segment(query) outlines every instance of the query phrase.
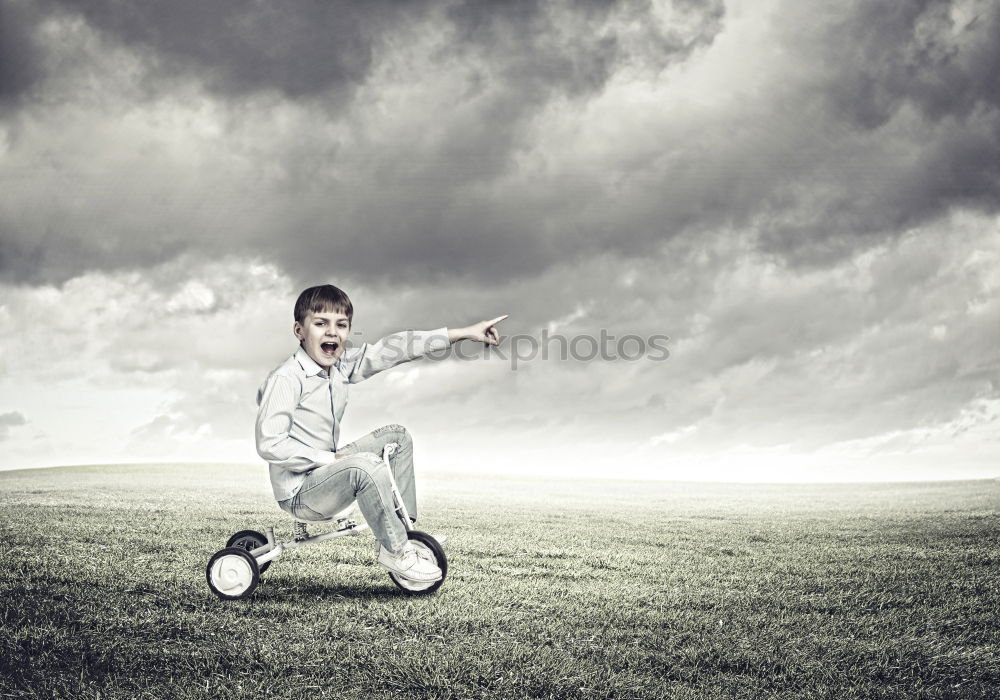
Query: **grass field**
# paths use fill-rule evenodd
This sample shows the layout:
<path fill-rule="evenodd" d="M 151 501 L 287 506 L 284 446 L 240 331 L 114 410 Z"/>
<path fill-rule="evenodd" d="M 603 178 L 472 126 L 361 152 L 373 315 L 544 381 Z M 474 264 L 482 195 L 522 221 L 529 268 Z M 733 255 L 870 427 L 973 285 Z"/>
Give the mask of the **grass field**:
<path fill-rule="evenodd" d="M 493 479 L 424 475 L 421 481 L 422 530 L 448 533 L 449 578 L 436 595 L 420 598 L 402 596 L 373 560 L 370 535 L 294 550 L 274 563 L 250 601 L 220 602 L 208 591 L 203 573 L 208 558 L 235 530 L 275 525 L 287 535 L 291 525 L 271 501 L 263 470 L 225 466 L 97 467 L 0 472 L 0 626 L 0 697 L 79 698 L 851 698 L 997 698 L 1000 690 L 1000 481 L 853 486 L 788 486 Z"/>

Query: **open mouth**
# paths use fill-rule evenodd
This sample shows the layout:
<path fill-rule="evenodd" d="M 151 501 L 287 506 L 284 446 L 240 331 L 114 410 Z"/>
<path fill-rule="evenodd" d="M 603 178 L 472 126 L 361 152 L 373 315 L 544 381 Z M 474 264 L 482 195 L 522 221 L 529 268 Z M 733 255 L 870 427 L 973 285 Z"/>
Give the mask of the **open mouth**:
<path fill-rule="evenodd" d="M 339 344 L 334 342 L 326 342 L 321 344 L 321 348 L 324 354 L 332 356 L 336 352 L 339 347 Z"/>

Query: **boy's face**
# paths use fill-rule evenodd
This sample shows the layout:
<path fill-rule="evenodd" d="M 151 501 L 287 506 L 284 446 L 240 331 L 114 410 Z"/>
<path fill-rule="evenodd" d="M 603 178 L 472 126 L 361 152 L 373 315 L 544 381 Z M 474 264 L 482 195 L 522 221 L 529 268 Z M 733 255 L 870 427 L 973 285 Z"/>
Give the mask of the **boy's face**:
<path fill-rule="evenodd" d="M 308 356 L 324 369 L 328 369 L 337 363 L 344 351 L 350 331 L 350 321 L 347 316 L 339 312 L 323 312 L 319 313 L 309 313 L 301 324 L 296 322 L 294 328 L 294 332 Z"/>

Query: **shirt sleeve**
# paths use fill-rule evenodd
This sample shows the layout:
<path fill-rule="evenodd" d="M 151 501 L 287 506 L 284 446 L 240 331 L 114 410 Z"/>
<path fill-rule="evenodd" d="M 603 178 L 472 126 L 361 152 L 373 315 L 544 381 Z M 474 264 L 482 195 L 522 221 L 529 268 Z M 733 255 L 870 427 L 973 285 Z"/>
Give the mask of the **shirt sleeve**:
<path fill-rule="evenodd" d="M 318 466 L 332 463 L 336 458 L 335 453 L 311 447 L 290 436 L 294 412 L 299 403 L 300 391 L 297 383 L 290 377 L 275 374 L 271 376 L 258 394 L 259 407 L 256 423 L 256 446 L 258 454 L 270 464 L 295 472 L 306 472 Z"/>
<path fill-rule="evenodd" d="M 418 358 L 430 352 L 446 349 L 450 346 L 447 327 L 431 331 L 418 331 L 410 330 L 388 335 L 373 344 L 365 344 L 360 347 L 347 349 L 341 364 L 344 373 L 351 383 L 357 383 L 387 369 Z"/>

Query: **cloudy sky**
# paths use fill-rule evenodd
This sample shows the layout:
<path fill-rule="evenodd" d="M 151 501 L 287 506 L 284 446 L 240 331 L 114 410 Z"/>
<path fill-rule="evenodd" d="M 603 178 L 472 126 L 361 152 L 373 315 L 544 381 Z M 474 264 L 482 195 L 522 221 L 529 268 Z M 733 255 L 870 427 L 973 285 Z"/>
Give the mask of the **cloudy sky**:
<path fill-rule="evenodd" d="M 258 461 L 252 445 L 256 387 L 293 349 L 291 307 L 300 288 L 330 281 L 352 295 L 358 343 L 397 329 L 456 326 L 509 312 L 500 354 L 414 363 L 355 387 L 342 436 L 348 439 L 387 422 L 405 423 L 416 436 L 419 468 L 698 479 L 799 480 L 966 478 L 1000 474 L 1000 8 L 992 0 L 675 2 L 261 2 L 0 0 L 0 467 L 139 461 Z M 593 338 L 611 352 L 592 359 Z M 546 334 L 548 354 L 530 352 Z"/>

